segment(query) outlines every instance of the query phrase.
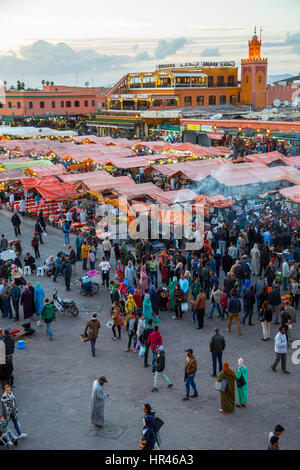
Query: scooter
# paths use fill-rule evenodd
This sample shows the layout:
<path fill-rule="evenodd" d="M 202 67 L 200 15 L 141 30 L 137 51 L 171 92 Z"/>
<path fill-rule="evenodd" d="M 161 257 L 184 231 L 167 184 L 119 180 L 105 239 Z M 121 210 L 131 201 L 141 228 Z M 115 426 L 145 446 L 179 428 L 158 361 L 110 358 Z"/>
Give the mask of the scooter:
<path fill-rule="evenodd" d="M 57 310 L 63 313 L 70 313 L 74 316 L 77 316 L 79 313 L 77 306 L 74 300 L 68 299 L 64 299 L 64 300 L 60 298 L 57 292 L 57 290 L 54 290 L 53 297 L 53 304 L 56 310 Z"/>

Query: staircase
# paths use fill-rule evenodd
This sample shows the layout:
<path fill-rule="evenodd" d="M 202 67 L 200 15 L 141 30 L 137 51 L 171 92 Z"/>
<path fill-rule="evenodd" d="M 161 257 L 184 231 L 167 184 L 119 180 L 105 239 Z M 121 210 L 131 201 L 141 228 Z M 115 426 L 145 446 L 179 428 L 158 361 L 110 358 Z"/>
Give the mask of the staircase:
<path fill-rule="evenodd" d="M 127 75 L 125 75 L 111 88 L 110 88 L 106 94 L 106 97 L 110 97 L 113 94 L 126 94 L 128 90 L 127 83 Z"/>

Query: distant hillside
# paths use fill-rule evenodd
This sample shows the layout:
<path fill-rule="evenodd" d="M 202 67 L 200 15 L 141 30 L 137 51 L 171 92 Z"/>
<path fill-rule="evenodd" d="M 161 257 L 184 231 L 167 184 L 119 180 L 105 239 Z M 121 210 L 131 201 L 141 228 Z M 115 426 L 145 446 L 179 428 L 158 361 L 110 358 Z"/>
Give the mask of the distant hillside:
<path fill-rule="evenodd" d="M 287 74 L 280 74 L 278 75 L 268 75 L 268 79 L 267 80 L 268 84 L 272 84 L 277 81 L 286 79 L 291 77 L 295 75 Z"/>

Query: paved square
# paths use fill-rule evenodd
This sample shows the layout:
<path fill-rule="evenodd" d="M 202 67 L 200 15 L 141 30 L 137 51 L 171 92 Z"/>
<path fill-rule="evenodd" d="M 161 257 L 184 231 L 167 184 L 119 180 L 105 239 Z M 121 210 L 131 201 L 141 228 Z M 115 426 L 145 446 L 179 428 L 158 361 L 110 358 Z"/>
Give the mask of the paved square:
<path fill-rule="evenodd" d="M 234 325 L 230 334 L 225 332 L 226 324 L 218 319 L 208 320 L 206 315 L 204 329 L 197 331 L 190 312 L 185 314 L 182 322 L 174 321 L 170 312 L 161 312 L 159 325 L 166 353 L 166 373 L 174 383 L 173 389 L 167 390 L 165 382 L 160 384 L 158 393 L 152 394 L 153 378 L 150 368 L 145 369 L 142 361 L 133 352 L 125 353 L 128 338 L 124 331 L 121 341 L 111 341 L 111 330 L 105 326 L 110 313 L 110 297 L 104 288 L 93 298 L 81 297 L 74 283 L 81 272 L 78 265 L 77 274 L 71 282 L 72 293 L 66 293 L 62 277 L 56 285 L 49 278 L 39 278 L 47 296 L 51 297 L 55 286 L 62 297 L 73 297 L 78 304 L 80 313 L 76 318 L 58 313 L 57 320 L 53 325 L 54 341 L 50 343 L 45 328 L 36 327 L 36 315 L 32 324 L 37 332 L 29 339 L 25 350 L 16 350 L 14 357 L 16 395 L 22 431 L 29 433 L 29 437 L 21 441 L 18 449 L 137 449 L 142 428 L 142 405 L 148 402 L 165 423 L 161 431 L 162 449 L 267 449 L 267 433 L 280 423 L 286 430 L 280 441 L 281 449 L 300 449 L 300 365 L 291 364 L 291 351 L 289 349 L 287 367 L 292 375 L 284 376 L 279 369 L 276 374 L 269 368 L 274 359 L 274 341 L 262 342 L 261 326 L 254 315 L 255 327 L 244 326 L 241 338 L 237 333 Z M 211 359 L 208 345 L 215 325 L 220 327 L 227 344 L 223 357 L 233 369 L 237 369 L 237 360 L 242 357 L 249 369 L 249 403 L 247 409 L 238 409 L 231 415 L 220 415 L 219 410 L 220 400 L 212 379 Z M 103 430 L 95 430 L 90 423 L 90 399 L 93 380 L 104 374 L 108 380 L 104 390 L 112 395 L 106 400 L 105 413 L 105 426 Z M 181 401 L 185 391 L 183 379 L 184 373 L 185 351 L 186 347 L 193 347 L 198 363 L 196 381 L 199 393 L 199 398 L 186 402 Z M 80 338 L 86 322 L 94 311 L 99 313 L 102 327 L 96 345 L 96 357 L 91 356 L 89 343 L 82 343 Z M 40 248 L 42 260 L 63 248 L 63 233 L 49 227 L 47 240 Z M 21 226 L 23 255 L 32 250 L 30 243 L 32 238 L 33 222 L 26 218 Z M 15 238 L 10 220 L 11 214 L 2 210 L 0 214 L 1 231 L 9 240 Z M 298 323 L 293 325 L 293 339 L 300 339 L 300 321 L 298 312 Z M 0 328 L 16 326 L 14 321 L 0 319 Z M 272 339 L 277 332 L 277 326 L 271 325 Z M 30 276 L 35 286 L 36 276 Z M 23 319 L 22 307 L 20 312 Z"/>

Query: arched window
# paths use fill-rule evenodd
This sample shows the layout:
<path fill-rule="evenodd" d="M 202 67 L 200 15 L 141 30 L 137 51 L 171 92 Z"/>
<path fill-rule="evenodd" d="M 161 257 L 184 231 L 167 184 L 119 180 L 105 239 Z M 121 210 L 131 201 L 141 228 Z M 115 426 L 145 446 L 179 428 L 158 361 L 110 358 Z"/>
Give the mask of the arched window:
<path fill-rule="evenodd" d="M 221 105 L 225 105 L 227 101 L 227 99 L 226 95 L 221 95 L 219 99 L 220 106 Z"/>
<path fill-rule="evenodd" d="M 234 86 L 235 84 L 235 77 L 233 74 L 232 76 L 228 76 L 228 85 L 230 86 Z"/>
<path fill-rule="evenodd" d="M 203 106 L 204 104 L 204 96 L 197 96 L 197 106 Z"/>
<path fill-rule="evenodd" d="M 216 97 L 215 95 L 211 95 L 210 97 L 209 95 L 209 105 L 216 105 Z"/>
<path fill-rule="evenodd" d="M 262 77 L 260 74 L 258 78 L 258 83 L 261 84 L 262 82 Z"/>

